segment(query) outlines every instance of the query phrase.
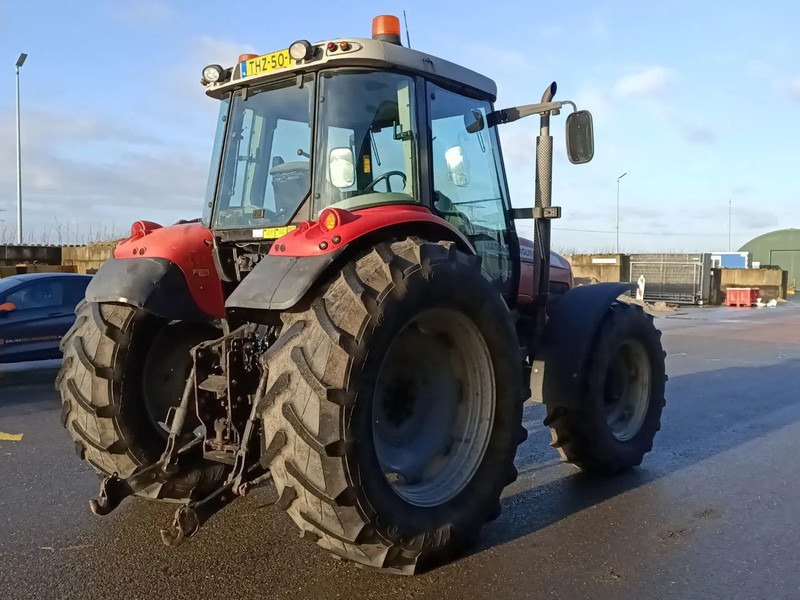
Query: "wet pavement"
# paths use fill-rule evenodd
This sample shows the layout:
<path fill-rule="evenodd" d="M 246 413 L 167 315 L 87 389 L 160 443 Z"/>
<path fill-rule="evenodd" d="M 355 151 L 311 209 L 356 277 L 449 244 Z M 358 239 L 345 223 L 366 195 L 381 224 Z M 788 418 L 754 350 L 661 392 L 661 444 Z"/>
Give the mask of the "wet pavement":
<path fill-rule="evenodd" d="M 10 373 L 0 368 L 0 433 L 24 435 L 21 441 L 0 441 L 0 598 L 364 598 L 561 598 L 800 599 L 800 475 L 800 302 L 796 301 L 771 309 L 688 309 L 657 318 L 668 354 L 667 406 L 655 447 L 638 470 L 609 480 L 593 480 L 558 462 L 539 406 L 525 407 L 525 424 L 531 435 L 518 454 L 519 480 L 505 491 L 502 517 L 485 528 L 480 547 L 456 562 L 415 578 L 376 575 L 336 561 L 300 537 L 287 516 L 269 506 L 273 491 L 261 488 L 216 516 L 193 540 L 176 550 L 161 546 L 158 529 L 170 521 L 173 506 L 130 500 L 106 518 L 91 515 L 86 501 L 97 492 L 98 479 L 75 455 L 66 432 L 60 427 L 58 397 L 52 389 L 53 368 Z"/>

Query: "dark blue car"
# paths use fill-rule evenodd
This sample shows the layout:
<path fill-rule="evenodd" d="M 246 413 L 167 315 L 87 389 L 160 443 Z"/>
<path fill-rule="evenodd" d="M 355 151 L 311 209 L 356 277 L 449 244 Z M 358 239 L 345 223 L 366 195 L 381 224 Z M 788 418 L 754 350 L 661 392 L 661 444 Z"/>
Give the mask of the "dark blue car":
<path fill-rule="evenodd" d="M 60 358 L 59 342 L 75 321 L 74 308 L 84 297 L 91 276 L 65 273 L 42 273 L 17 275 L 0 279 L 0 363 L 43 360 Z"/>

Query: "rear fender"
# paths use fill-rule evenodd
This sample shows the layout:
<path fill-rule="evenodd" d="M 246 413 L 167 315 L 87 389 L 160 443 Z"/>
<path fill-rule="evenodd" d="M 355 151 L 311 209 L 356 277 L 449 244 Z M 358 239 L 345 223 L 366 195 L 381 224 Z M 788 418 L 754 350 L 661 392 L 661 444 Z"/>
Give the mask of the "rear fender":
<path fill-rule="evenodd" d="M 580 286 L 565 293 L 557 304 L 550 306 L 549 319 L 542 339 L 537 345 L 533 360 L 531 376 L 531 400 L 553 406 L 576 407 L 580 400 L 591 351 L 597 333 L 615 299 L 632 289 L 632 284 L 604 283 L 588 286 Z"/>
<path fill-rule="evenodd" d="M 180 224 L 165 228 L 150 222 L 137 222 L 132 228 L 131 237 L 119 243 L 115 249 L 114 256 L 103 264 L 87 288 L 86 297 L 90 302 L 118 302 L 132 305 L 167 319 L 206 321 L 224 317 L 224 304 L 221 283 L 213 263 L 213 239 L 211 231 L 198 223 Z"/>
<path fill-rule="evenodd" d="M 393 206 L 367 209 L 354 213 L 338 211 L 342 216 L 342 223 L 332 231 L 323 230 L 318 223 L 307 222 L 274 242 L 270 251 L 243 280 L 225 301 L 226 310 L 286 310 L 298 303 L 317 281 L 349 260 L 352 255 L 382 240 L 414 235 L 428 239 L 454 241 L 465 253 L 476 254 L 469 241 L 451 224 L 423 208 L 415 206 Z M 333 242 L 336 236 L 340 242 Z"/>

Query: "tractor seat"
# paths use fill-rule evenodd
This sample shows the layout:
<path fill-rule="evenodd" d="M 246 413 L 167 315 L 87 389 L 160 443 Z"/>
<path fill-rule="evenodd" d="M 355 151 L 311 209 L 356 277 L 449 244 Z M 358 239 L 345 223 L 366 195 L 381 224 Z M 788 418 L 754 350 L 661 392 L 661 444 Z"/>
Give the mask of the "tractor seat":
<path fill-rule="evenodd" d="M 472 224 L 464 213 L 460 211 L 457 205 L 445 195 L 438 191 L 434 191 L 435 200 L 434 205 L 440 216 L 463 233 L 468 236 L 474 233 Z"/>
<path fill-rule="evenodd" d="M 309 161 L 293 161 L 291 162 L 284 162 L 272 167 L 268 173 L 274 177 L 291 173 L 308 173 L 309 167 Z"/>
<path fill-rule="evenodd" d="M 293 210 L 308 191 L 310 178 L 309 161 L 293 161 L 276 165 L 270 169 L 269 174 L 271 176 L 276 208 L 284 208 Z"/>

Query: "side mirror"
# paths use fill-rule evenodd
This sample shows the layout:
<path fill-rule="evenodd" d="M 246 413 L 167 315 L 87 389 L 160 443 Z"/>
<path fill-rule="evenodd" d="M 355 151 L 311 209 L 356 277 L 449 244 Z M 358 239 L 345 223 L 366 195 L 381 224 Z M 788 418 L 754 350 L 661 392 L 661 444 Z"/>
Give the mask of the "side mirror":
<path fill-rule="evenodd" d="M 343 189 L 351 187 L 355 182 L 355 171 L 353 151 L 349 148 L 339 147 L 331 150 L 329 156 L 329 169 L 331 182 L 337 189 Z"/>
<path fill-rule="evenodd" d="M 483 115 L 479 110 L 473 110 L 464 115 L 464 123 L 467 132 L 471 134 L 479 132 L 483 130 L 485 126 L 485 123 Z"/>
<path fill-rule="evenodd" d="M 447 165 L 449 178 L 457 187 L 466 187 L 469 183 L 468 165 L 463 154 L 461 146 L 454 146 L 445 151 L 445 160 Z"/>
<path fill-rule="evenodd" d="M 593 124 L 591 112 L 584 110 L 570 113 L 566 120 L 566 144 L 568 157 L 571 163 L 576 164 L 582 164 L 591 161 L 594 155 Z"/>
<path fill-rule="evenodd" d="M 10 302 L 0 304 L 0 317 L 4 316 L 9 313 L 16 310 L 16 305 Z"/>

